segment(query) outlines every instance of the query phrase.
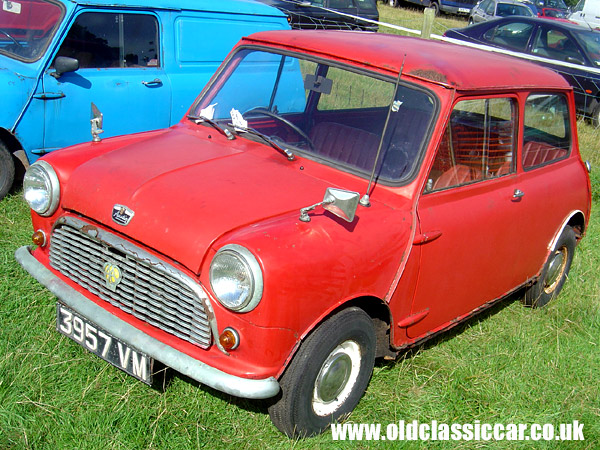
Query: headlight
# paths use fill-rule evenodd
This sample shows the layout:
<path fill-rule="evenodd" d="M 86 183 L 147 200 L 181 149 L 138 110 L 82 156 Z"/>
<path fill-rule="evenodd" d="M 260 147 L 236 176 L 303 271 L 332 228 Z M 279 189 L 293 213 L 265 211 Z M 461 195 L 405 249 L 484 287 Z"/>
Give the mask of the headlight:
<path fill-rule="evenodd" d="M 213 291 L 220 303 L 227 308 L 237 312 L 248 312 L 255 308 L 261 300 L 263 288 L 262 272 L 259 263 L 250 251 L 239 245 L 231 244 L 221 248 L 211 262 L 210 271 L 210 283 Z"/>
<path fill-rule="evenodd" d="M 58 206 L 60 195 L 60 187 L 58 178 L 54 170 L 51 165 L 44 161 L 37 161 L 28 168 L 24 177 L 23 188 L 24 186 L 24 196 L 31 209 L 41 216 L 50 216 L 55 212 Z"/>

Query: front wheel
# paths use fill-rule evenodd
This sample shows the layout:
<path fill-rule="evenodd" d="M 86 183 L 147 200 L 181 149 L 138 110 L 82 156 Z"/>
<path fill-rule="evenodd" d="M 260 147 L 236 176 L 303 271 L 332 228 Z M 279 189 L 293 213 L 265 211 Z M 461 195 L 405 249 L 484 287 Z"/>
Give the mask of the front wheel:
<path fill-rule="evenodd" d="M 290 437 L 305 437 L 321 433 L 332 423 L 349 414 L 359 402 L 369 382 L 373 369 L 375 357 L 376 339 L 372 320 L 362 309 L 352 307 L 332 316 L 316 329 L 301 345 L 280 381 L 282 391 L 278 401 L 268 408 L 271 419 L 278 429 Z"/>
<path fill-rule="evenodd" d="M 0 200 L 5 197 L 13 185 L 15 173 L 15 167 L 13 157 L 4 144 L 0 141 Z"/>
<path fill-rule="evenodd" d="M 531 286 L 527 288 L 523 301 L 525 305 L 533 307 L 543 307 L 554 298 L 558 296 L 562 287 L 568 276 L 572 261 L 576 244 L 576 238 L 575 233 L 571 227 L 567 226 L 563 231 L 548 258 L 543 268 L 539 279 Z"/>

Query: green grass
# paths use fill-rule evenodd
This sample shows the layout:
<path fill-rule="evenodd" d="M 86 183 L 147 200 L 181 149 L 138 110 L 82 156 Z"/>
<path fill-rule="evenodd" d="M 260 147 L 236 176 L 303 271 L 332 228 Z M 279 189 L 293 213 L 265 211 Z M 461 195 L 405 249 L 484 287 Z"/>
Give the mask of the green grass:
<path fill-rule="evenodd" d="M 513 423 L 567 423 L 577 419 L 584 424 L 585 442 L 497 442 L 394 442 L 393 448 L 461 449 L 488 448 L 597 449 L 600 445 L 600 256 L 600 198 L 600 133 L 581 121 L 579 131 L 583 158 L 593 162 L 594 209 L 587 235 L 578 248 L 570 277 L 559 299 L 540 311 L 522 307 L 518 300 L 506 300 L 485 313 L 393 363 L 378 363 L 367 392 L 349 419 L 351 423 L 413 421 Z M 287 439 L 272 426 L 263 403 L 240 400 L 175 377 L 164 394 L 151 389 L 98 359 L 55 331 L 55 299 L 20 268 L 13 258 L 14 249 L 29 242 L 32 231 L 27 207 L 17 192 L 0 202 L 0 449 L 239 449 L 390 448 L 386 442 L 333 442 L 329 433 L 299 442 Z M 380 6 L 382 14 L 405 14 L 404 10 Z"/>

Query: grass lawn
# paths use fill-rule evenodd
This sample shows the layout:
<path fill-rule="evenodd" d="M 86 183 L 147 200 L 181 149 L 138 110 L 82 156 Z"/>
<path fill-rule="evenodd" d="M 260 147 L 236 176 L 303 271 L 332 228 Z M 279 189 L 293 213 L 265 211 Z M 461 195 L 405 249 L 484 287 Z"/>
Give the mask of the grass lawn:
<path fill-rule="evenodd" d="M 593 163 L 594 208 L 587 235 L 577 249 L 570 277 L 557 301 L 538 311 L 523 307 L 517 299 L 505 300 L 489 311 L 408 354 L 394 363 L 377 363 L 369 389 L 348 421 L 353 423 L 376 422 L 384 426 L 399 420 L 448 423 L 571 423 L 574 419 L 584 424 L 585 442 L 394 442 L 393 448 L 461 449 L 484 448 L 596 449 L 600 447 L 600 232 L 600 144 L 600 132 L 581 121 L 579 131 L 583 157 Z M 238 449 L 391 448 L 387 442 L 333 442 L 329 432 L 312 439 L 293 441 L 281 435 L 270 422 L 264 403 L 233 398 L 175 376 L 164 393 L 152 389 L 108 365 L 55 331 L 55 298 L 21 269 L 12 256 L 16 248 L 30 242 L 31 226 L 27 207 L 18 191 L 0 202 L 0 449 Z M 411 27 L 422 19 L 422 12 L 379 6 L 383 20 Z M 433 32 L 439 33 L 462 22 L 454 18 L 438 18 Z"/>

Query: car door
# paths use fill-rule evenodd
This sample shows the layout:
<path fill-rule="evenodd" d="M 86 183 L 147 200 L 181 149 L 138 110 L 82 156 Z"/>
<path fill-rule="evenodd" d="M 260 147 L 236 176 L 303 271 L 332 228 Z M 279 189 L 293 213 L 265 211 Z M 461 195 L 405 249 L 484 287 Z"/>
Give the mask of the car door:
<path fill-rule="evenodd" d="M 43 95 L 45 99 L 45 115 L 44 148 L 48 151 L 76 143 L 90 140 L 91 103 L 93 102 L 104 115 L 104 137 L 168 127 L 170 123 L 171 87 L 162 64 L 159 33 L 160 27 L 157 15 L 152 14 L 102 10 L 87 10 L 75 17 L 65 38 L 58 49 L 56 55 L 78 59 L 80 69 L 57 76 L 53 67 L 46 71 L 42 80 Z"/>
<path fill-rule="evenodd" d="M 338 14 L 334 12 L 327 13 L 328 17 L 332 24 L 337 23 L 339 27 L 350 29 L 354 29 L 357 25 L 357 20 L 350 16 L 358 16 L 358 9 L 353 0 L 325 0 L 327 8 L 334 10 L 339 11 L 343 14 Z"/>
<path fill-rule="evenodd" d="M 493 0 L 484 0 L 477 4 L 473 9 L 471 14 L 471 18 L 473 23 L 477 23 L 485 21 L 487 19 L 488 13 L 485 11 L 493 8 L 494 4 Z"/>
<path fill-rule="evenodd" d="M 451 321 L 467 314 L 487 302 L 500 297 L 526 280 L 518 256 L 529 247 L 521 235 L 520 206 L 515 163 L 517 127 L 517 100 L 509 97 L 463 100 L 456 104 L 428 177 L 427 186 L 418 203 L 417 210 L 419 229 L 414 242 L 420 249 L 420 269 L 410 315 L 425 317 L 407 328 L 409 338 L 416 338 L 450 325 Z"/>

